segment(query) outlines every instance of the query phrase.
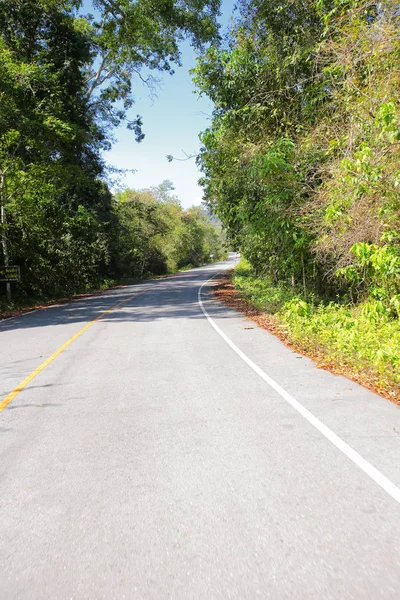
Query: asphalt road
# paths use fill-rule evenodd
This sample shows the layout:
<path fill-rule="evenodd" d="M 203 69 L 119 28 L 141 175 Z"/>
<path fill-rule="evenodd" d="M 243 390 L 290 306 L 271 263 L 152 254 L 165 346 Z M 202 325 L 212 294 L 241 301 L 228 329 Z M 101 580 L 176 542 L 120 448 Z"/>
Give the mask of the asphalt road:
<path fill-rule="evenodd" d="M 400 505 L 395 492 L 400 483 L 400 408 L 345 379 L 321 370 L 236 312 L 215 302 L 207 283 L 200 293 L 206 317 L 198 300 L 199 287 L 216 272 L 231 265 L 232 260 L 155 282 L 145 283 L 0 323 L 0 400 L 6 398 L 30 374 L 91 321 L 115 305 L 125 301 L 96 321 L 44 367 L 0 413 L 0 599 L 223 599 L 391 599 L 400 598 Z"/>

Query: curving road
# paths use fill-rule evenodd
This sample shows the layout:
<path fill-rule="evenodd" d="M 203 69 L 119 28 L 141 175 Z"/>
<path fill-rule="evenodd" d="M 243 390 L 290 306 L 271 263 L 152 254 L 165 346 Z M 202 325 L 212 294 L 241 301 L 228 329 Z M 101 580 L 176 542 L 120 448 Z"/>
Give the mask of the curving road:
<path fill-rule="evenodd" d="M 0 457 L 0 557 L 0 595 L 2 599 L 245 599 L 399 599 L 400 590 L 400 408 L 348 380 L 321 370 L 236 312 L 213 300 L 210 283 L 200 286 L 221 269 L 232 267 L 233 257 L 229 261 L 33 313 L 0 323 Z"/>

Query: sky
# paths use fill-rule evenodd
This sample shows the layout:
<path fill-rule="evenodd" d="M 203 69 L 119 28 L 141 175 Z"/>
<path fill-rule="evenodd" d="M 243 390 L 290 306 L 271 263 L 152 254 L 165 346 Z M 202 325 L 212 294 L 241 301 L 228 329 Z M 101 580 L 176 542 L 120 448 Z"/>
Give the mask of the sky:
<path fill-rule="evenodd" d="M 185 158 L 183 151 L 189 154 L 195 154 L 200 146 L 198 134 L 210 124 L 212 104 L 207 98 L 199 98 L 195 93 L 189 70 L 195 66 L 195 54 L 186 41 L 182 46 L 182 67 L 177 67 L 174 76 L 163 74 L 160 87 L 156 91 L 156 98 L 151 98 L 148 89 L 138 80 L 133 82 L 135 103 L 128 113 L 132 121 L 138 113 L 142 116 L 145 139 L 139 144 L 135 141 L 133 132 L 128 131 L 123 125 L 114 131 L 117 141 L 109 152 L 103 153 L 106 162 L 120 169 L 135 169 L 135 173 L 127 173 L 119 179 L 119 188 L 129 187 L 137 189 L 155 187 L 167 178 L 175 185 L 175 192 L 185 209 L 202 201 L 202 188 L 196 184 L 201 175 L 196 166 L 194 158 L 189 160 L 168 162 L 165 156 L 170 155 L 180 158 Z M 223 0 L 221 23 L 224 32 L 232 14 L 235 0 Z"/>

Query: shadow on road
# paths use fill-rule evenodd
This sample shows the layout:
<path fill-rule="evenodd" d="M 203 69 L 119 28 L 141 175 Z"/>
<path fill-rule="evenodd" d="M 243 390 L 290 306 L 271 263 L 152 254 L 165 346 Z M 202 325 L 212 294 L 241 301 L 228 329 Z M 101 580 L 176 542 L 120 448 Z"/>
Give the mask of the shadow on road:
<path fill-rule="evenodd" d="M 83 325 L 95 319 L 115 305 L 126 300 L 128 301 L 102 317 L 101 322 L 148 322 L 166 319 L 200 319 L 204 318 L 198 302 L 198 289 L 202 282 L 207 280 L 215 271 L 208 270 L 197 273 L 184 273 L 173 278 L 140 284 L 126 288 L 108 292 L 101 295 L 74 301 L 64 305 L 50 307 L 0 322 L 0 339 L 3 332 L 19 329 L 30 329 L 79 323 Z M 216 309 L 220 317 L 229 317 L 230 310 L 218 304 Z M 205 289 L 204 296 L 208 295 Z"/>

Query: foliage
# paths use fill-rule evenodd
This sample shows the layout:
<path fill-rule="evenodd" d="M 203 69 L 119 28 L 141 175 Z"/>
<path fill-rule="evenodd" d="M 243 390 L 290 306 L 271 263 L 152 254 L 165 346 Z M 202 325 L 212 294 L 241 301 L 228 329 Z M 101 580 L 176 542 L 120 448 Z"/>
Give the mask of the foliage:
<path fill-rule="evenodd" d="M 38 297 L 69 292 L 101 278 L 104 265 L 107 259 L 106 225 L 109 215 L 111 195 L 98 178 L 103 169 L 99 154 L 102 143 L 102 137 L 88 113 L 84 96 L 85 82 L 82 66 L 90 57 L 90 44 L 77 28 L 73 15 L 66 10 L 69 3 L 43 1 L 39 5 L 31 0 L 16 3 L 2 2 L 0 25 L 0 76 L 2 83 L 0 109 L 0 171 L 2 181 L 0 202 L 6 216 L 1 231 L 4 260 L 20 263 L 23 281 L 21 293 Z"/>
<path fill-rule="evenodd" d="M 306 303 L 298 298 L 282 308 L 281 318 L 288 330 L 292 340 L 298 342 L 306 352 L 324 352 L 325 360 L 341 365 L 347 365 L 353 372 L 363 375 L 366 382 L 374 381 L 380 387 L 394 394 L 400 390 L 400 330 L 399 321 L 390 319 L 382 308 L 371 301 L 356 307 L 339 305 L 332 302 L 327 305 Z"/>
<path fill-rule="evenodd" d="M 173 72 L 173 64 L 180 65 L 180 55 L 179 42 L 188 37 L 196 49 L 201 49 L 204 44 L 214 41 L 217 37 L 216 17 L 219 13 L 220 0 L 194 0 L 153 2 L 155 0 L 91 0 L 96 16 L 91 14 L 81 17 L 80 23 L 91 43 L 91 60 L 86 65 L 87 97 L 90 105 L 100 119 L 115 125 L 126 119 L 126 113 L 135 101 L 132 92 L 132 78 L 136 76 L 150 86 L 154 85 L 154 79 L 145 72 L 151 70 Z M 141 141 L 144 137 L 141 118 L 139 114 L 133 121 L 127 120 L 127 127 L 135 132 L 137 141 Z M 75 3 L 82 10 L 82 0 Z"/>
<path fill-rule="evenodd" d="M 170 182 L 164 181 L 159 187 L 137 191 L 128 189 L 115 195 L 113 206 L 113 216 L 115 221 L 112 251 L 112 272 L 116 278 L 141 277 L 148 272 L 159 274 L 171 272 L 188 265 L 196 266 L 223 258 L 226 254 L 221 233 L 210 221 L 201 206 L 183 210 L 177 198 L 169 193 L 173 190 Z"/>
<path fill-rule="evenodd" d="M 127 112 L 134 102 L 132 86 L 135 77 L 151 86 L 148 71 L 164 70 L 173 73 L 172 65 L 180 62 L 180 41 L 188 37 L 196 49 L 218 38 L 216 18 L 220 0 L 193 0 L 158 2 L 151 0 L 92 0 L 93 14 L 84 14 L 83 0 L 0 0 L 0 207 L 3 213 L 0 228 L 2 262 L 21 265 L 22 283 L 17 287 L 21 297 L 45 297 L 69 293 L 100 285 L 105 278 L 115 278 L 120 271 L 131 277 L 150 269 L 163 272 L 172 268 L 178 261 L 173 251 L 161 248 L 163 243 L 171 243 L 165 231 L 174 230 L 178 207 L 171 204 L 161 210 L 150 193 L 148 201 L 116 207 L 108 187 L 107 170 L 100 153 L 112 145 L 112 128 L 125 120 L 138 142 L 144 138 L 140 115 L 130 121 Z M 159 204 L 169 189 L 159 189 Z"/>
<path fill-rule="evenodd" d="M 240 17 L 231 29 L 229 42 L 224 49 L 210 49 L 198 62 L 194 75 L 200 93 L 208 95 L 215 103 L 211 126 L 202 135 L 203 146 L 198 162 L 202 169 L 206 201 L 227 228 L 228 234 L 248 262 L 242 262 L 234 275 L 235 286 L 261 310 L 274 314 L 291 341 L 303 350 L 347 370 L 389 391 L 400 391 L 400 115 L 398 97 L 400 70 L 399 6 L 396 0 L 380 3 L 369 0 L 285 0 L 278 4 L 265 0 L 242 1 Z"/>
<path fill-rule="evenodd" d="M 363 3 L 356 10 L 348 11 L 337 22 L 331 39 L 326 41 L 321 54 L 326 63 L 324 72 L 331 89 L 332 100 L 329 107 L 330 113 L 325 115 L 316 131 L 316 135 L 327 134 L 326 161 L 321 170 L 321 183 L 310 206 L 318 211 L 315 227 L 317 238 L 315 249 L 320 258 L 329 261 L 349 283 L 353 297 L 375 294 L 378 281 L 373 277 L 354 279 L 349 274 L 364 268 L 362 254 L 371 253 L 381 261 L 393 261 L 394 255 L 399 256 L 400 247 L 398 241 L 399 219 L 400 117 L 398 105 L 400 46 L 398 34 L 399 16 L 396 2 L 388 2 L 379 9 L 372 3 Z M 392 279 L 391 288 L 386 300 L 399 292 L 399 282 Z M 328 121 L 333 115 L 334 123 Z"/>
<path fill-rule="evenodd" d="M 251 301 L 254 306 L 259 310 L 273 315 L 277 313 L 286 302 L 289 302 L 296 297 L 295 292 L 290 288 L 286 287 L 281 283 L 274 285 L 272 281 L 265 277 L 259 277 L 253 267 L 246 260 L 242 259 L 234 270 L 233 277 L 233 281 L 235 286 L 238 291 L 244 293 Z"/>
<path fill-rule="evenodd" d="M 211 126 L 201 135 L 203 145 L 198 162 L 204 174 L 202 181 L 208 205 L 226 227 L 228 236 L 256 270 L 276 283 L 289 283 L 305 296 L 315 293 L 326 298 L 342 297 L 354 302 L 370 297 L 382 303 L 394 318 L 400 290 L 398 263 L 400 259 L 399 229 L 400 123 L 398 92 L 400 85 L 400 48 L 398 3 L 394 0 L 380 4 L 367 0 L 285 0 L 278 5 L 270 0 L 252 0 L 240 3 L 240 18 L 232 26 L 228 43 L 224 49 L 211 48 L 198 61 L 193 77 L 200 93 L 208 95 L 215 105 Z"/>
<path fill-rule="evenodd" d="M 393 320 L 380 301 L 371 300 L 357 306 L 345 304 L 317 302 L 315 298 L 307 300 L 295 294 L 293 290 L 281 284 L 277 286 L 265 277 L 260 278 L 248 262 L 242 260 L 234 272 L 233 280 L 236 288 L 249 299 L 259 309 L 272 313 L 284 329 L 290 341 L 295 343 L 298 348 L 326 363 L 331 364 L 371 385 L 377 386 L 394 397 L 400 390 L 400 325 L 397 319 Z"/>

